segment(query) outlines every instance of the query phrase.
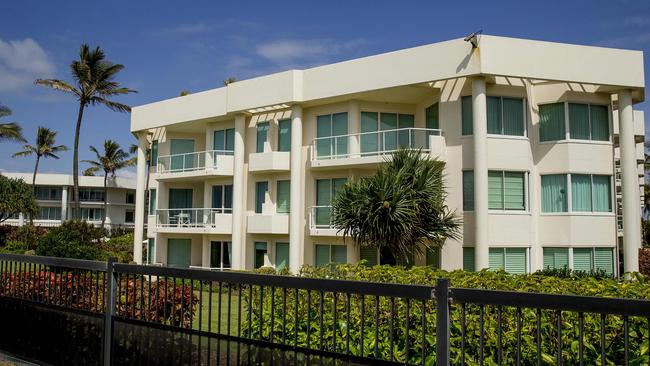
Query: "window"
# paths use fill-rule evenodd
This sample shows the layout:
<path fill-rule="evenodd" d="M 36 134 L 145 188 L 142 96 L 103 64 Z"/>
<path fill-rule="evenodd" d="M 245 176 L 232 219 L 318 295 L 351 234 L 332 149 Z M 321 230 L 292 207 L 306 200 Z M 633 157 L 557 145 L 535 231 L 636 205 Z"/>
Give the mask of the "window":
<path fill-rule="evenodd" d="M 39 207 L 39 210 L 38 219 L 45 220 L 61 220 L 61 208 L 59 207 Z"/>
<path fill-rule="evenodd" d="M 278 129 L 279 127 L 278 136 L 278 151 L 282 151 L 287 152 L 291 150 L 291 119 L 278 120 Z"/>
<path fill-rule="evenodd" d="M 522 98 L 513 98 L 490 96 L 487 99 L 487 128 L 488 134 L 508 135 L 519 136 L 524 136 L 525 124 L 524 104 Z"/>
<path fill-rule="evenodd" d="M 134 204 L 135 202 L 135 193 L 133 192 L 126 192 L 126 200 L 125 200 L 127 204 Z"/>
<path fill-rule="evenodd" d="M 267 255 L 267 243 L 265 242 L 255 242 L 254 245 L 255 254 L 254 255 L 254 262 L 255 268 L 260 268 L 265 266 L 265 259 Z"/>
<path fill-rule="evenodd" d="M 290 180 L 282 180 L 277 182 L 277 193 L 276 191 L 277 199 L 277 213 L 290 213 Z"/>
<path fill-rule="evenodd" d="M 234 129 L 230 129 L 218 130 L 214 131 L 213 136 L 214 136 L 213 143 L 213 149 L 217 155 L 231 155 L 234 151 Z"/>
<path fill-rule="evenodd" d="M 567 175 L 561 174 L 557 174 L 555 175 L 545 175 L 541 176 L 541 190 L 542 212 L 568 212 L 567 195 Z"/>
<path fill-rule="evenodd" d="M 150 166 L 157 166 L 158 160 L 157 162 L 158 156 L 158 140 L 153 140 L 151 146 Z"/>
<path fill-rule="evenodd" d="M 488 171 L 488 208 L 494 210 L 517 210 L 522 211 L 526 209 L 525 200 L 525 173 L 521 172 L 493 171 Z"/>
<path fill-rule="evenodd" d="M 220 269 L 230 269 L 232 256 L 231 251 L 232 247 L 231 242 L 221 241 L 210 241 L 210 267 Z"/>
<path fill-rule="evenodd" d="M 474 272 L 475 270 L 475 251 L 474 247 L 463 247 L 463 268 L 465 271 Z"/>
<path fill-rule="evenodd" d="M 94 202 L 104 202 L 104 191 L 101 189 L 79 188 L 79 200 L 81 201 Z"/>
<path fill-rule="evenodd" d="M 390 131 L 397 129 L 414 128 L 414 116 L 410 114 L 384 113 L 370 112 L 361 112 L 361 125 L 360 146 L 362 154 L 371 155 L 376 152 L 392 151 L 397 150 L 399 146 L 408 147 L 413 146 L 409 131 Z M 379 131 L 388 131 L 390 132 L 379 133 Z"/>
<path fill-rule="evenodd" d="M 570 138 L 584 140 L 609 141 L 609 123 L 608 110 L 607 106 L 599 105 L 593 105 L 577 103 L 568 103 L 569 112 Z"/>
<path fill-rule="evenodd" d="M 526 248 L 489 248 L 489 265 L 491 270 L 497 270 L 501 269 L 512 274 L 523 274 L 527 273 L 527 252 Z"/>
<path fill-rule="evenodd" d="M 425 118 L 426 128 L 429 129 L 438 129 L 440 128 L 439 123 L 439 105 L 440 104 L 436 103 L 432 105 L 425 109 Z"/>
<path fill-rule="evenodd" d="M 126 210 L 128 211 L 125 211 L 125 223 L 133 223 L 134 221 L 134 211 L 130 210 Z"/>
<path fill-rule="evenodd" d="M 368 266 L 374 266 L 378 265 L 380 261 L 379 258 L 379 251 L 376 247 L 366 246 L 361 246 L 360 249 L 360 257 L 359 255 L 360 260 L 364 260 L 366 261 L 365 265 Z"/>
<path fill-rule="evenodd" d="M 315 246 L 315 266 L 322 266 L 330 264 L 342 264 L 347 263 L 347 247 L 343 245 L 317 244 Z"/>
<path fill-rule="evenodd" d="M 147 253 L 147 260 L 148 264 L 154 264 L 155 260 L 155 239 L 153 238 L 148 238 Z"/>
<path fill-rule="evenodd" d="M 275 266 L 276 270 L 280 270 L 289 266 L 289 243 L 283 242 L 276 242 L 275 247 Z"/>
<path fill-rule="evenodd" d="M 191 170 L 198 166 L 199 161 L 196 161 L 194 151 L 195 153 L 195 141 L 191 139 L 171 139 L 170 154 L 171 152 L 171 171 L 182 171 Z"/>
<path fill-rule="evenodd" d="M 546 175 L 542 176 L 542 212 L 612 212 L 612 207 L 611 176 L 603 175 L 573 174 L 560 174 L 558 175 Z M 570 203 L 567 197 L 567 182 L 570 182 L 571 189 L 570 194 L 571 196 Z"/>
<path fill-rule="evenodd" d="M 257 140 L 256 151 L 257 153 L 261 153 L 265 151 L 264 146 L 268 139 L 269 123 L 270 122 L 263 122 L 257 124 Z"/>
<path fill-rule="evenodd" d="M 543 265 L 544 269 L 560 269 L 569 268 L 569 248 L 548 248 L 544 247 L 543 250 Z"/>
<path fill-rule="evenodd" d="M 541 142 L 547 141 L 562 140 L 566 139 L 565 110 L 564 103 L 553 103 L 551 104 L 539 105 L 539 111 L 540 125 L 539 130 Z"/>
<path fill-rule="evenodd" d="M 613 252 L 612 248 L 573 248 L 573 271 L 583 271 L 588 272 L 604 270 L 609 275 L 613 274 Z"/>
<path fill-rule="evenodd" d="M 233 185 L 212 185 L 212 206 L 213 212 L 222 213 L 232 213 L 232 205 Z"/>
<path fill-rule="evenodd" d="M 101 220 L 103 216 L 103 209 L 101 208 L 81 208 L 81 215 L 74 215 L 77 216 L 82 220 L 89 221 L 101 221 Z"/>
<path fill-rule="evenodd" d="M 256 190 L 255 209 L 255 213 L 260 214 L 263 212 L 263 205 L 265 202 L 266 198 L 266 194 L 268 190 L 268 182 L 266 181 L 259 181 L 261 182 L 256 182 Z"/>
<path fill-rule="evenodd" d="M 37 200 L 42 200 L 57 201 L 62 199 L 62 187 L 44 186 L 36 186 L 35 193 Z"/>
<path fill-rule="evenodd" d="M 463 173 L 463 178 L 462 182 L 463 186 L 463 211 L 474 211 L 474 179 L 473 171 L 469 170 L 465 170 Z"/>
<path fill-rule="evenodd" d="M 346 178 L 334 178 L 332 179 L 320 179 L 316 180 L 316 205 L 314 209 L 315 221 L 316 227 L 331 227 L 331 205 L 332 201 L 338 192 L 340 191 L 347 180 Z"/>
<path fill-rule="evenodd" d="M 157 204 L 156 201 L 156 189 L 150 189 L 149 194 L 149 215 L 155 215 L 156 211 Z"/>
<path fill-rule="evenodd" d="M 346 156 L 348 152 L 348 117 L 347 112 L 317 116 L 317 128 L 316 151 L 317 158 L 329 158 L 341 156 Z"/>
<path fill-rule="evenodd" d="M 462 128 L 462 135 L 473 135 L 473 121 L 472 100 L 472 96 L 462 96 L 461 99 Z"/>

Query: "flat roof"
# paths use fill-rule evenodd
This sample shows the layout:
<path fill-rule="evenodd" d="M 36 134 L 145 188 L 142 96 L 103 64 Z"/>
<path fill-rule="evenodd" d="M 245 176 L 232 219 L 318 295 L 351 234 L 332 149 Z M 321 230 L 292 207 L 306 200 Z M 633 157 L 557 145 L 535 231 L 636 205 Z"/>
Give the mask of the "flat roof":
<path fill-rule="evenodd" d="M 73 186 L 73 176 L 70 174 L 46 173 L 38 173 L 36 177 L 36 185 L 51 186 Z M 136 190 L 136 180 L 119 177 L 113 179 L 109 177 L 107 181 L 107 188 L 131 189 Z M 103 188 L 103 176 L 79 176 L 79 187 L 99 188 Z M 12 172 L 0 172 L 1 175 L 11 178 L 21 178 L 30 185 L 33 177 L 33 173 Z"/>

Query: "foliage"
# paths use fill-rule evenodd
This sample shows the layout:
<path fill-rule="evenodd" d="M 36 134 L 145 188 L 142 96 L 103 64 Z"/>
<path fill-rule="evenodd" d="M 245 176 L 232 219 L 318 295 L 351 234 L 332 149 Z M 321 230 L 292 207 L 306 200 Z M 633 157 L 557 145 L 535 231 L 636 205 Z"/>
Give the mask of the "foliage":
<path fill-rule="evenodd" d="M 292 342 L 297 336 L 298 346 L 320 348 L 322 335 L 324 350 L 345 350 L 348 331 L 350 335 L 350 349 L 353 354 L 373 357 L 376 349 L 381 359 L 390 359 L 391 341 L 397 362 L 420 363 L 423 335 L 425 340 L 426 364 L 433 364 L 435 359 L 435 301 L 409 301 L 408 339 L 406 335 L 406 300 L 398 298 L 393 300 L 383 297 L 365 296 L 351 295 L 349 299 L 350 321 L 347 321 L 347 298 L 345 293 L 336 294 L 336 306 L 334 293 L 300 290 L 297 294 L 292 289 L 285 294 L 277 288 L 272 297 L 270 288 L 265 290 L 261 305 L 259 289 L 243 292 L 243 303 L 252 313 L 250 322 L 246 318 L 243 325 L 244 334 L 251 332 L 253 338 L 269 339 L 271 332 L 270 324 L 274 324 L 273 335 L 277 339 L 284 337 Z M 299 275 L 304 277 L 433 285 L 438 278 L 449 278 L 453 287 L 472 288 L 644 299 L 650 299 L 650 286 L 639 274 L 634 281 L 618 282 L 614 279 L 601 279 L 583 276 L 573 276 L 562 278 L 540 274 L 522 275 L 510 275 L 502 271 L 473 273 L 460 271 L 449 272 L 428 267 L 415 267 L 411 268 L 384 266 L 367 267 L 361 264 L 314 268 L 305 266 Z M 496 365 L 499 309 L 490 306 L 465 305 L 465 360 L 467 365 L 477 365 L 481 340 L 480 317 L 483 312 L 485 364 Z M 500 311 L 503 348 L 503 364 L 515 364 L 518 318 L 521 325 L 522 358 L 525 364 L 535 364 L 537 355 L 536 336 L 536 309 L 522 309 L 519 318 L 516 308 L 503 307 Z M 545 310 L 540 312 L 543 364 L 554 364 L 557 353 L 557 321 L 562 323 L 562 357 L 566 365 L 577 364 L 578 314 L 564 311 L 558 319 L 558 312 Z M 648 331 L 646 319 L 629 318 L 630 365 L 648 364 Z M 619 364 L 623 357 L 623 318 L 609 314 L 605 319 L 606 364 Z M 600 364 L 600 314 L 584 314 L 585 364 Z M 451 364 L 460 364 L 460 353 L 463 310 L 455 303 L 451 308 Z M 422 314 L 424 310 L 427 334 L 422 334 Z M 287 297 L 288 311 L 283 313 L 283 296 Z M 297 314 L 293 304 L 297 295 L 300 299 Z M 410 354 L 406 357 L 407 341 Z M 290 320 L 283 324 L 284 315 Z M 391 337 L 391 324 L 395 328 Z"/>
<path fill-rule="evenodd" d="M 639 269 L 640 273 L 641 273 L 647 277 L 650 278 L 650 248 L 644 248 L 640 250 L 639 255 Z"/>
<path fill-rule="evenodd" d="M 10 178 L 0 175 L 0 223 L 3 222 L 13 215 L 16 215 L 22 213 L 32 216 L 36 215 L 38 212 L 38 207 L 33 194 L 33 189 L 21 179 Z"/>
<path fill-rule="evenodd" d="M 443 173 L 444 163 L 423 154 L 419 150 L 401 149 L 393 154 L 391 158 L 381 165 L 373 176 L 347 183 L 333 201 L 333 225 L 349 237 L 358 245 L 388 249 L 401 264 L 408 264 L 413 255 L 424 255 L 428 249 L 441 247 L 448 238 L 459 239 L 461 224 L 460 218 L 450 211 L 445 202 L 446 194 Z"/>
<path fill-rule="evenodd" d="M 35 155 L 36 157 L 32 186 L 35 186 L 35 182 L 39 164 L 41 158 L 50 158 L 59 159 L 58 152 L 68 151 L 68 147 L 64 145 L 56 145 L 56 138 L 57 132 L 41 126 L 39 126 L 37 130 L 36 142 L 34 145 L 28 144 L 23 145 L 23 150 L 16 153 L 11 157 L 22 157 Z"/>
<path fill-rule="evenodd" d="M 110 239 L 106 241 L 101 244 L 102 253 L 99 259 L 102 260 L 107 260 L 111 257 L 115 257 L 120 262 L 127 263 L 132 261 L 133 257 L 133 233 L 128 233 L 121 236 L 117 236 Z"/>
<path fill-rule="evenodd" d="M 22 242 L 31 250 L 35 249 L 39 239 L 47 233 L 48 229 L 43 227 L 29 225 L 19 226 L 4 225 L 0 227 L 0 247 L 4 246 L 9 241 L 17 241 Z"/>
<path fill-rule="evenodd" d="M 610 274 L 606 271 L 602 269 L 593 269 L 590 271 L 579 271 L 573 270 L 566 267 L 562 268 L 548 268 L 540 270 L 534 273 L 537 275 L 550 276 L 560 278 L 571 278 L 575 277 L 579 278 L 584 277 L 592 277 L 598 279 L 614 278 L 613 274 Z"/>
<path fill-rule="evenodd" d="M 62 257 L 92 260 L 100 258 L 101 254 L 99 244 L 105 235 L 105 230 L 101 228 L 96 228 L 91 224 L 81 221 L 66 221 L 61 226 L 51 229 L 44 237 L 39 240 L 36 250 L 36 254 L 43 256 Z"/>
<path fill-rule="evenodd" d="M 22 133 L 22 127 L 18 123 L 12 122 L 7 123 L 0 123 L 0 141 L 11 141 L 24 142 L 25 140 Z M 12 111 L 6 106 L 0 103 L 0 117 L 5 117 L 11 115 Z"/>

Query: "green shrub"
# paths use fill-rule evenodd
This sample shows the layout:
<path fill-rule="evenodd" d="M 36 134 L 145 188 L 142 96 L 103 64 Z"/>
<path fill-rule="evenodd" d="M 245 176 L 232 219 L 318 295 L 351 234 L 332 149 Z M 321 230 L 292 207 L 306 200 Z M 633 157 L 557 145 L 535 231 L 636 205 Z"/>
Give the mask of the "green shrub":
<path fill-rule="evenodd" d="M 101 258 L 100 244 L 105 234 L 104 230 L 82 221 L 67 221 L 60 226 L 52 229 L 44 236 L 39 240 L 36 249 L 36 254 L 42 256 L 48 256 L 95 260 Z"/>
<path fill-rule="evenodd" d="M 337 294 L 335 307 L 334 294 L 300 290 L 297 295 L 300 299 L 297 314 L 293 306 L 296 294 L 293 290 L 287 292 L 288 313 L 283 313 L 282 290 L 276 289 L 272 303 L 270 289 L 265 289 L 261 305 L 259 288 L 254 288 L 252 294 L 248 291 L 242 292 L 243 302 L 252 313 L 251 323 L 244 319 L 244 335 L 250 332 L 253 338 L 270 339 L 270 324 L 274 324 L 273 333 L 276 340 L 285 336 L 292 343 L 297 336 L 299 346 L 320 348 L 321 330 L 324 350 L 346 350 L 346 334 L 350 331 L 350 348 L 353 354 L 373 357 L 376 348 L 381 359 L 390 359 L 391 341 L 391 323 L 395 328 L 393 335 L 393 350 L 398 362 L 419 363 L 422 356 L 422 314 L 424 309 L 427 327 L 424 335 L 427 364 L 433 364 L 435 359 L 435 302 L 409 301 L 408 343 L 406 333 L 406 300 L 396 298 L 392 304 L 389 298 L 380 297 L 377 304 L 375 296 L 350 295 L 350 323 L 346 318 L 346 294 Z M 322 268 L 304 267 L 299 275 L 305 277 L 432 285 L 440 278 L 450 279 L 452 287 L 471 288 L 644 299 L 650 299 L 650 287 L 643 276 L 636 276 L 634 281 L 619 282 L 614 279 L 574 275 L 562 278 L 542 274 L 510 275 L 502 271 L 495 272 L 485 271 L 475 273 L 460 271 L 449 272 L 426 267 L 405 268 L 385 266 L 342 265 Z M 543 310 L 541 314 L 542 359 L 544 364 L 554 364 L 557 353 L 557 324 L 560 319 L 562 326 L 562 355 L 565 365 L 577 364 L 578 314 L 564 311 L 558 319 L 558 312 Z M 466 305 L 464 315 L 466 320 L 465 359 L 467 365 L 477 365 L 480 346 L 480 306 Z M 629 318 L 629 337 L 631 364 L 649 364 L 647 319 Z M 517 309 L 502 307 L 501 312 L 501 331 L 503 343 L 503 364 L 516 364 L 517 321 Z M 537 355 L 536 336 L 536 309 L 522 309 L 519 319 L 521 323 L 522 358 L 525 364 L 535 364 Z M 619 364 L 623 357 L 623 318 L 611 315 L 605 321 L 607 364 Z M 600 314 L 584 314 L 585 364 L 600 364 Z M 484 347 L 486 364 L 496 364 L 498 329 L 497 325 L 498 309 L 490 305 L 482 308 L 484 323 Z M 460 364 L 461 326 L 462 307 L 455 303 L 451 308 L 451 364 Z M 374 326 L 378 308 L 378 327 Z M 282 327 L 285 314 L 289 321 Z M 297 329 L 293 319 L 298 319 Z M 362 321 L 361 308 L 365 315 Z M 307 306 L 308 295 L 311 306 Z M 336 343 L 333 335 L 336 331 Z"/>
<path fill-rule="evenodd" d="M 127 234 L 120 236 L 110 238 L 107 242 L 102 243 L 101 247 L 102 251 L 101 260 L 106 260 L 111 257 L 115 257 L 120 262 L 127 263 L 133 261 L 133 233 L 127 233 Z"/>
<path fill-rule="evenodd" d="M 29 250 L 27 246 L 24 242 L 15 240 L 11 240 L 11 241 L 6 242 L 5 246 L 1 248 L 0 249 L 0 253 L 13 254 L 25 254 L 25 252 Z"/>

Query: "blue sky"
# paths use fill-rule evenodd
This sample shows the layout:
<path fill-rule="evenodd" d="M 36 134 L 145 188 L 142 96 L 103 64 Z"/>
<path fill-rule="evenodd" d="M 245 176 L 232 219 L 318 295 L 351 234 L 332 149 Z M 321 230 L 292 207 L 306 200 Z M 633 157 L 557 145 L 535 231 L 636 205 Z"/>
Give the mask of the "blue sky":
<path fill-rule="evenodd" d="M 293 68 L 302 68 L 460 37 L 479 29 L 488 34 L 640 50 L 650 51 L 650 0 L 521 1 L 320 1 L 122 1 L 108 2 L 5 0 L 2 6 L 3 19 L 0 23 L 0 101 L 11 108 L 15 114 L 2 122 L 16 121 L 21 123 L 29 140 L 33 140 L 37 126 L 42 125 L 59 131 L 58 142 L 72 146 L 77 104 L 71 97 L 32 85 L 35 78 L 55 77 L 70 80 L 68 64 L 77 57 L 79 45 L 84 42 L 102 47 L 110 60 L 127 66 L 118 78 L 124 85 L 140 92 L 118 100 L 130 105 L 138 105 L 176 96 L 184 89 L 194 92 L 222 86 L 223 80 L 231 76 L 241 79 Z M 81 159 L 90 159 L 89 145 L 100 146 L 104 139 L 111 138 L 128 147 L 134 140 L 129 131 L 129 115 L 112 112 L 103 107 L 90 107 L 85 116 L 80 143 Z M 9 158 L 20 146 L 14 143 L 0 143 L 0 170 L 30 172 L 33 168 L 33 158 Z M 61 154 L 61 159 L 42 162 L 40 171 L 70 173 L 72 169 L 72 151 Z M 650 111 L 649 103 L 645 102 L 634 107 Z M 650 61 L 646 60 L 646 76 L 649 70 Z"/>

